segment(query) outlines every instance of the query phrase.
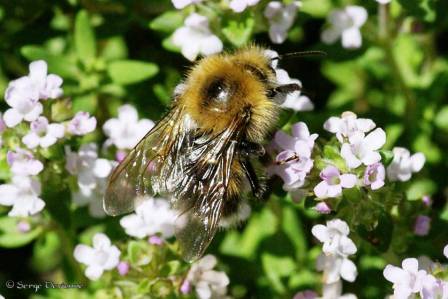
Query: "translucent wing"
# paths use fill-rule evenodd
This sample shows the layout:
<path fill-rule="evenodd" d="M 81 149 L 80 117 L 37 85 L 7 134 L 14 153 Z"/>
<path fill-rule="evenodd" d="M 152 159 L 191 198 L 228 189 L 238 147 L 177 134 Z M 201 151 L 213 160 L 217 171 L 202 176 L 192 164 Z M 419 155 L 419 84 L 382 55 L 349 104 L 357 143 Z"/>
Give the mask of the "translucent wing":
<path fill-rule="evenodd" d="M 238 143 L 241 121 L 235 121 L 228 129 L 213 137 L 197 138 L 185 166 L 185 172 L 175 192 L 176 202 L 175 206 L 182 212 L 178 220 L 179 224 L 176 233 L 180 246 L 181 252 L 185 260 L 191 261 L 201 257 L 216 233 L 225 203 L 228 199 L 228 187 L 231 176 L 231 167 L 235 161 L 236 147 Z"/>
<path fill-rule="evenodd" d="M 175 162 L 181 151 L 183 146 L 187 147 L 189 133 L 184 125 L 182 108 L 174 107 L 135 147 L 128 155 L 114 170 L 109 179 L 103 202 L 104 208 L 107 214 L 114 216 L 125 213 L 132 212 L 142 198 L 146 195 L 169 192 L 172 186 L 169 185 L 176 177 L 179 173 L 179 169 L 171 167 Z"/>

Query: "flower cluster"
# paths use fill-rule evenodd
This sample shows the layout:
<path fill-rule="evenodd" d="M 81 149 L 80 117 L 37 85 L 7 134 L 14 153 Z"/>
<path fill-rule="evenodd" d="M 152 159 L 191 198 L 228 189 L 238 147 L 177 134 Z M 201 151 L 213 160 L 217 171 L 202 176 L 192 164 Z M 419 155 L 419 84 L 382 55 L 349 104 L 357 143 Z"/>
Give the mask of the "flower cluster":
<path fill-rule="evenodd" d="M 288 191 L 295 191 L 300 198 L 300 188 L 305 185 L 305 180 L 307 175 L 313 167 L 313 160 L 311 156 L 315 141 L 318 136 L 317 134 L 310 134 L 309 130 L 305 123 L 300 122 L 292 126 L 292 137 L 279 130 L 275 135 L 273 146 L 279 151 L 278 155 L 276 156 L 274 165 L 269 168 L 269 173 L 278 175 L 283 179 L 284 183 L 283 188 Z"/>
<path fill-rule="evenodd" d="M 198 299 L 225 298 L 227 291 L 227 287 L 229 283 L 229 279 L 226 273 L 214 270 L 212 269 L 216 266 L 217 262 L 215 257 L 211 255 L 207 255 L 202 258 L 193 264 L 189 271 L 187 276 L 181 287 L 181 292 L 184 294 L 188 294 L 191 290 L 191 286 L 194 286 Z"/>
<path fill-rule="evenodd" d="M 359 118 L 352 112 L 345 112 L 339 117 L 330 117 L 324 124 L 324 129 L 336 135 L 337 142 L 329 142 L 324 147 L 324 151 L 312 157 L 312 151 L 317 134 L 310 135 L 306 123 L 298 123 L 292 126 L 293 136 L 291 137 L 281 131 L 277 132 L 274 139 L 274 148 L 279 149 L 280 153 L 276 156 L 274 165 L 270 167 L 270 172 L 278 175 L 284 180 L 284 190 L 291 192 L 294 199 L 306 196 L 312 190 L 314 194 L 320 201 L 315 207 L 318 212 L 325 214 L 331 212 L 331 204 L 328 199 L 340 197 L 343 193 L 343 189 L 360 188 L 366 188 L 374 192 L 380 189 L 385 185 L 386 177 L 392 182 L 397 180 L 404 181 L 409 180 L 412 173 L 421 170 L 425 161 L 423 153 L 417 153 L 411 156 L 408 150 L 401 148 L 394 148 L 392 161 L 386 168 L 382 161 L 381 150 L 386 141 L 386 135 L 383 129 L 377 128 L 375 123 L 369 119 Z M 317 178 L 312 171 L 316 160 L 320 171 Z"/>
<path fill-rule="evenodd" d="M 218 53 L 223 50 L 223 43 L 219 37 L 213 33 L 210 27 L 210 20 L 206 15 L 195 12 L 189 15 L 185 18 L 183 26 L 175 30 L 171 37 L 171 43 L 180 49 L 183 56 L 193 62 L 199 55 L 207 56 Z M 269 36 L 272 42 L 276 44 L 282 44 L 287 38 L 288 32 L 291 28 L 296 18 L 297 12 L 301 5 L 301 1 L 294 1 L 286 5 L 280 1 L 270 1 L 264 8 L 264 15 L 269 27 Z M 254 7 L 261 1 L 257 0 L 232 0 L 228 2 L 228 8 L 235 13 L 241 13 L 250 7 Z M 188 6 L 200 3 L 203 0 L 172 0 L 174 7 L 178 9 L 182 9 Z"/>
<path fill-rule="evenodd" d="M 315 225 L 312 229 L 312 233 L 323 245 L 322 254 L 318 257 L 316 267 L 318 271 L 323 271 L 323 280 L 322 297 L 319 297 L 315 292 L 310 290 L 297 293 L 293 299 L 315 299 L 319 298 L 328 299 L 356 299 L 357 297 L 353 294 L 342 294 L 342 283 L 341 278 L 347 281 L 352 282 L 356 279 L 357 273 L 356 265 L 347 257 L 356 253 L 357 249 L 352 240 L 348 237 L 349 229 L 347 223 L 339 219 L 335 219 L 327 222 L 326 226 L 322 225 Z"/>
<path fill-rule="evenodd" d="M 62 96 L 62 79 L 57 75 L 47 73 L 47 65 L 45 61 L 40 60 L 31 63 L 29 67 L 29 74 L 10 82 L 5 92 L 5 100 L 10 107 L 3 115 L 4 122 L 10 131 L 18 127 L 16 134 L 22 135 L 20 145 L 13 142 L 8 142 L 7 146 L 12 148 L 8 151 L 7 160 L 12 175 L 11 184 L 0 185 L 0 204 L 13 207 L 8 216 L 19 216 L 24 217 L 37 214 L 44 208 L 45 202 L 40 198 L 41 190 L 41 185 L 38 175 L 45 169 L 44 161 L 40 159 L 41 149 L 46 149 L 52 147 L 69 134 L 78 135 L 84 135 L 95 130 L 96 126 L 96 119 L 85 112 L 80 112 L 70 121 L 63 123 L 50 123 L 48 115 L 43 115 L 45 105 L 51 105 L 50 100 L 54 100 Z M 29 129 L 25 130 L 17 126 L 24 121 L 30 122 Z"/>
<path fill-rule="evenodd" d="M 448 281 L 436 277 L 436 276 L 433 272 L 441 272 L 442 266 L 429 260 L 425 262 L 424 259 L 407 258 L 402 261 L 401 268 L 393 265 L 387 265 L 383 272 L 384 277 L 390 282 L 393 283 L 393 288 L 394 290 L 393 297 L 403 299 L 414 298 L 414 294 L 419 294 L 421 299 L 440 298 L 448 298 Z M 444 249 L 444 254 L 448 259 L 448 244 Z"/>
<path fill-rule="evenodd" d="M 321 35 L 321 38 L 324 43 L 331 44 L 336 42 L 341 37 L 343 48 L 359 48 L 362 44 L 362 38 L 360 28 L 363 26 L 367 19 L 367 13 L 366 9 L 360 6 L 348 6 L 344 8 L 335 10 L 329 14 L 327 20 L 329 24 L 328 28 L 323 31 Z"/>

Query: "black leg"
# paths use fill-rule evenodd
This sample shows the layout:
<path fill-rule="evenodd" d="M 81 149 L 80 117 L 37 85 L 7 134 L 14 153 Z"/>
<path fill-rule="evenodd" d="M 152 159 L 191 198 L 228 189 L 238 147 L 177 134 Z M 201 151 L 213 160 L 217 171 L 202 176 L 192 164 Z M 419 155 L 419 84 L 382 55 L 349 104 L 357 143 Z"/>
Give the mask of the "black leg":
<path fill-rule="evenodd" d="M 263 146 L 261 144 L 252 142 L 245 141 L 243 140 L 239 145 L 241 153 L 244 156 L 242 157 L 257 156 L 262 156 L 265 154 L 265 150 Z"/>
<path fill-rule="evenodd" d="M 253 196 L 258 199 L 262 199 L 265 190 L 264 189 L 260 183 L 256 173 L 250 161 L 246 160 L 241 160 L 241 164 L 244 170 L 246 176 L 249 182 Z"/>

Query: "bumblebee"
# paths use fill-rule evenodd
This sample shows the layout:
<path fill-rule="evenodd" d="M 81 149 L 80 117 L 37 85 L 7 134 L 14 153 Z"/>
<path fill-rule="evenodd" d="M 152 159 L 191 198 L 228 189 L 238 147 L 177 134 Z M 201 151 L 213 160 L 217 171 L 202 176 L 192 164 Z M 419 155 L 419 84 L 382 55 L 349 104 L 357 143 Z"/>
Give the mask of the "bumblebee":
<path fill-rule="evenodd" d="M 176 88 L 170 109 L 166 114 L 114 170 L 109 179 L 104 200 L 104 208 L 107 214 L 114 215 L 131 212 L 145 196 L 160 195 L 170 199 L 172 205 L 179 213 L 179 224 L 176 234 L 183 257 L 190 261 L 202 256 L 215 234 L 221 221 L 235 214 L 249 192 L 256 198 L 262 197 L 264 187 L 253 164 L 264 152 L 263 141 L 276 123 L 280 107 L 279 99 L 283 98 L 288 94 L 301 88 L 296 83 L 281 85 L 277 82 L 273 63 L 281 57 L 269 55 L 265 49 L 253 46 L 233 53 L 215 55 L 203 58 L 189 71 L 185 81 Z"/>

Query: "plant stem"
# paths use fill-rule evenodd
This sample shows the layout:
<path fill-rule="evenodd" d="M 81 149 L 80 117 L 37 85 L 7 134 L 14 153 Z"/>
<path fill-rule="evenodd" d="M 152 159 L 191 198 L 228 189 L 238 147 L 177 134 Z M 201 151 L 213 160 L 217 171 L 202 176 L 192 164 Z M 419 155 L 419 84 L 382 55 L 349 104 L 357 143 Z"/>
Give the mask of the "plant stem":
<path fill-rule="evenodd" d="M 378 36 L 380 44 L 384 50 L 387 62 L 391 68 L 392 74 L 406 101 L 404 116 L 404 121 L 406 140 L 409 144 L 416 122 L 416 112 L 417 106 L 416 99 L 411 89 L 407 86 L 401 69 L 397 61 L 397 58 L 393 50 L 393 39 L 390 28 L 389 19 L 390 21 L 389 5 L 385 5 L 379 4 L 378 20 L 379 24 L 378 23 L 379 31 Z"/>
<path fill-rule="evenodd" d="M 66 231 L 56 222 L 52 220 L 52 227 L 59 237 L 61 242 L 62 250 L 65 258 L 68 263 L 70 268 L 73 272 L 74 278 L 76 283 L 87 284 L 79 264 L 74 258 L 74 247 L 72 242 L 70 236 L 68 236 Z M 65 274 L 67 280 L 69 275 Z"/>

